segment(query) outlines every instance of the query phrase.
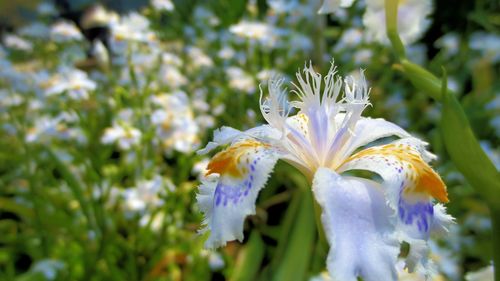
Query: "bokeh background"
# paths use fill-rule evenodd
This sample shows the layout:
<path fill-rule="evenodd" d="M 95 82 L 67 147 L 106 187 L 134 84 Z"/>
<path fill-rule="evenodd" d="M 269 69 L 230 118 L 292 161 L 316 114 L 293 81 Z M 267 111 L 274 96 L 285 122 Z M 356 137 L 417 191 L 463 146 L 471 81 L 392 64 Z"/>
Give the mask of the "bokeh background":
<path fill-rule="evenodd" d="M 280 262 L 289 255 L 283 242 L 295 226 L 291 222 L 301 211 L 292 202 L 299 186 L 308 184 L 302 176 L 286 165 L 278 164 L 273 177 L 258 198 L 257 214 L 247 219 L 246 236 L 258 242 L 252 244 L 235 242 L 222 249 L 211 251 L 203 249 L 204 236 L 198 234 L 203 217 L 196 205 L 197 186 L 208 162 L 208 156 L 198 156 L 195 151 L 208 143 L 214 129 L 223 125 L 243 130 L 263 123 L 259 108 L 259 84 L 265 91 L 267 80 L 277 75 L 291 82 L 297 69 L 311 60 L 317 69 L 326 72 L 333 58 L 344 76 L 363 68 L 371 87 L 371 106 L 364 115 L 390 120 L 430 143 L 430 149 L 440 157 L 433 165 L 448 185 L 450 203 L 446 206 L 457 222 L 444 239 L 431 241 L 432 257 L 438 269 L 438 280 L 491 280 L 491 225 L 487 208 L 451 162 L 444 149 L 438 125 L 440 106 L 412 86 L 400 73 L 392 50 L 386 43 L 371 39 L 363 22 L 364 0 L 330 15 L 317 15 L 321 1 L 250 0 L 54 1 L 0 1 L 0 280 L 272 280 L 281 269 Z M 449 87 L 455 91 L 483 148 L 498 168 L 500 164 L 500 67 L 500 3 L 494 0 L 474 1 L 434 0 L 426 27 L 415 40 L 407 45 L 409 59 L 440 75 L 442 65 L 447 69 Z M 295 280 L 327 280 L 321 273 L 325 261 L 315 253 L 305 269 L 294 275 Z"/>

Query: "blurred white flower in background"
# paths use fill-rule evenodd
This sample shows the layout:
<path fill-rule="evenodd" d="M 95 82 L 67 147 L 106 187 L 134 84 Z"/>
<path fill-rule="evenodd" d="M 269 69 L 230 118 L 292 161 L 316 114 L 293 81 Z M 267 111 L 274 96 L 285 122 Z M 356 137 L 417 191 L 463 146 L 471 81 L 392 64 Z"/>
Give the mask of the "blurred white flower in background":
<path fill-rule="evenodd" d="M 33 49 L 33 44 L 29 41 L 19 36 L 12 34 L 8 34 L 4 36 L 3 41 L 3 42 L 6 47 L 18 50 L 25 51 L 32 51 Z"/>
<path fill-rule="evenodd" d="M 322 5 L 318 11 L 318 13 L 323 14 L 333 13 L 337 11 L 340 8 L 347 8 L 353 5 L 354 0 L 324 0 Z"/>
<path fill-rule="evenodd" d="M 73 22 L 65 21 L 62 20 L 57 22 L 51 26 L 50 34 L 52 39 L 56 42 L 61 42 L 78 41 L 83 39 L 83 35 L 82 34 L 78 28 Z"/>
<path fill-rule="evenodd" d="M 60 121 L 55 118 L 44 117 L 46 116 L 39 118 L 36 119 L 34 126 L 28 129 L 26 133 L 25 140 L 25 141 L 29 143 L 32 142 L 36 142 L 40 140 L 43 135 L 52 135 L 56 134 L 59 122 Z"/>
<path fill-rule="evenodd" d="M 234 66 L 226 68 L 226 74 L 229 81 L 229 86 L 234 89 L 245 92 L 248 94 L 252 94 L 256 92 L 255 82 L 252 76 L 248 74 L 241 68 Z"/>
<path fill-rule="evenodd" d="M 20 29 L 18 33 L 23 36 L 29 37 L 37 39 L 48 39 L 50 35 L 50 29 L 46 24 L 39 22 L 34 22 L 27 25 Z"/>
<path fill-rule="evenodd" d="M 430 19 L 428 18 L 432 12 L 432 0 L 407 0 L 405 1 L 399 1 L 398 10 L 398 31 L 402 41 L 406 44 L 410 44 L 416 41 L 420 38 L 430 25 Z M 366 0 L 366 9 L 363 18 L 363 22 L 367 35 L 367 39 L 385 44 L 389 43 L 386 33 L 385 11 L 384 4 L 384 0 Z M 323 4 L 318 12 L 322 14 L 333 13 L 337 11 L 341 8 L 348 8 L 355 2 L 352 0 L 324 0 Z"/>
<path fill-rule="evenodd" d="M 33 266 L 31 270 L 33 272 L 38 272 L 42 274 L 46 280 L 55 280 L 57 276 L 58 271 L 62 270 L 65 266 L 64 262 L 60 261 L 61 260 L 49 259 L 43 259 L 38 261 L 37 261 Z"/>
<path fill-rule="evenodd" d="M 192 97 L 192 108 L 196 114 L 195 121 L 199 127 L 200 131 L 210 128 L 214 127 L 216 122 L 214 117 L 209 113 L 211 105 L 206 102 L 207 98 L 207 94 L 206 89 L 201 88 L 194 91 L 194 95 Z"/>
<path fill-rule="evenodd" d="M 126 211 L 142 213 L 147 209 L 157 207 L 163 205 L 164 201 L 161 197 L 165 195 L 165 186 L 163 180 L 159 175 L 150 180 L 141 180 L 137 182 L 136 186 L 125 189 L 122 193 L 124 200 L 124 207 Z"/>
<path fill-rule="evenodd" d="M 218 17 L 210 10 L 202 6 L 197 6 L 194 11 L 193 16 L 196 20 L 195 25 L 200 28 L 205 32 L 210 30 L 209 27 L 214 27 L 219 24 L 220 24 L 220 21 Z"/>
<path fill-rule="evenodd" d="M 218 116 L 224 113 L 224 112 L 226 108 L 224 104 L 219 104 L 212 108 L 212 113 L 214 116 Z"/>
<path fill-rule="evenodd" d="M 209 251 L 208 256 L 208 258 L 209 266 L 212 271 L 216 271 L 221 269 L 225 267 L 225 263 L 220 253 L 212 251 Z"/>
<path fill-rule="evenodd" d="M 277 70 L 273 69 L 264 69 L 260 71 L 259 71 L 256 76 L 260 83 L 265 84 L 271 79 L 277 77 L 284 77 L 285 75 Z"/>
<path fill-rule="evenodd" d="M 209 160 L 208 158 L 204 158 L 194 164 L 191 173 L 199 178 L 200 180 L 204 178 L 208 171 L 207 167 L 209 162 Z"/>
<path fill-rule="evenodd" d="M 152 231 L 158 232 L 156 231 L 162 230 L 161 229 L 165 222 L 165 213 L 163 212 L 158 212 L 156 213 L 145 213 L 141 218 L 139 222 L 139 225 L 143 227 L 150 227 Z"/>
<path fill-rule="evenodd" d="M 314 47 L 314 45 L 312 41 L 307 35 L 297 32 L 291 32 L 289 39 L 288 45 L 289 49 L 288 51 L 291 56 L 295 55 L 297 53 L 304 52 L 306 53 L 312 51 Z"/>
<path fill-rule="evenodd" d="M 110 59 L 108 51 L 102 41 L 98 40 L 95 40 L 92 45 L 90 51 L 90 53 L 92 56 L 96 61 L 99 66 L 103 67 L 107 67 L 110 63 Z"/>
<path fill-rule="evenodd" d="M 141 140 L 142 135 L 141 131 L 135 128 L 131 125 L 133 114 L 134 114 L 132 110 L 121 110 L 117 115 L 113 123 L 113 126 L 105 129 L 103 136 L 101 138 L 101 143 L 108 144 L 117 143 L 120 149 L 125 150 L 129 150 L 134 146 L 139 144 Z"/>
<path fill-rule="evenodd" d="M 120 149 L 127 150 L 140 143 L 141 138 L 142 134 L 139 130 L 133 127 L 121 125 L 120 124 L 116 124 L 111 127 L 106 129 L 100 141 L 105 144 L 109 144 L 117 142 Z"/>
<path fill-rule="evenodd" d="M 149 42 L 155 42 L 157 39 L 155 33 L 150 30 L 150 23 L 148 19 L 142 15 L 136 12 L 133 12 L 123 17 L 117 22 L 112 22 L 110 25 L 112 32 L 113 37 L 117 42 L 128 40 L 148 43 Z"/>
<path fill-rule="evenodd" d="M 279 14 L 287 13 L 291 13 L 298 9 L 300 6 L 300 4 L 298 0 L 268 0 L 267 3 L 273 11 Z"/>
<path fill-rule="evenodd" d="M 181 72 L 177 67 L 165 64 L 161 66 L 159 78 L 159 82 L 167 86 L 171 89 L 177 89 L 187 84 L 188 80 L 187 79 Z"/>
<path fill-rule="evenodd" d="M 335 51 L 339 51 L 350 48 L 356 47 L 362 43 L 363 39 L 363 34 L 364 36 L 362 29 L 358 28 L 351 27 L 343 31 L 342 35 L 338 41 L 335 46 Z"/>
<path fill-rule="evenodd" d="M 196 69 L 203 67 L 211 67 L 213 66 L 213 62 L 211 58 L 205 54 L 205 52 L 201 49 L 197 47 L 193 46 L 190 46 L 186 48 L 187 55 L 188 55 L 191 61 L 191 65 Z"/>
<path fill-rule="evenodd" d="M 72 126 L 72 124 L 78 123 L 78 116 L 73 113 L 62 112 L 55 117 L 45 116 L 41 116 L 35 119 L 33 126 L 26 131 L 25 140 L 26 142 L 31 143 L 35 142 L 42 143 L 48 142 L 52 138 L 63 140 L 72 140 L 79 144 L 83 144 L 87 142 L 87 138 L 81 128 Z"/>
<path fill-rule="evenodd" d="M 131 52 L 129 59 L 130 60 L 129 65 L 135 72 L 136 79 L 145 80 L 145 74 L 151 70 L 156 66 L 158 61 L 159 55 L 155 50 L 144 50 L 138 49 Z M 127 68 L 123 68 L 122 72 L 127 72 L 130 70 Z"/>
<path fill-rule="evenodd" d="M 242 20 L 238 24 L 232 25 L 229 29 L 232 33 L 241 38 L 249 40 L 252 42 L 257 42 L 262 44 L 265 46 L 272 47 L 276 45 L 278 41 L 278 36 L 277 31 L 275 27 L 269 24 L 261 22 Z"/>
<path fill-rule="evenodd" d="M 189 100 L 185 92 L 178 91 L 172 94 L 163 94 L 152 97 L 153 103 L 160 107 L 151 114 L 151 122 L 156 128 L 156 136 L 166 153 L 170 153 L 174 150 L 185 153 L 189 153 L 196 149 L 200 144 L 200 140 L 198 136 L 199 132 L 199 127 L 195 121 L 193 112 Z"/>
<path fill-rule="evenodd" d="M 371 49 L 365 48 L 367 49 L 360 49 L 356 51 L 353 57 L 356 64 L 356 65 L 367 66 L 371 61 L 373 57 L 374 53 L 372 49 Z"/>
<path fill-rule="evenodd" d="M 433 10 L 431 0 L 407 0 L 405 1 L 399 1 L 398 10 L 398 30 L 401 40 L 406 44 L 411 44 L 418 40 L 428 28 L 431 22 L 429 17 Z M 369 38 L 382 43 L 388 44 L 389 42 L 386 33 L 386 19 L 385 15 L 384 0 L 366 0 L 367 5 L 365 13 L 363 17 L 363 23 L 367 30 L 366 31 Z"/>
<path fill-rule="evenodd" d="M 104 6 L 97 4 L 86 10 L 81 19 L 80 24 L 82 28 L 89 29 L 95 27 L 104 27 L 102 26 L 110 27 L 118 23 L 119 19 L 119 15 L 113 11 L 108 11 Z"/>
<path fill-rule="evenodd" d="M 427 47 L 423 44 L 417 43 L 419 44 L 414 44 L 407 46 L 406 50 L 407 54 L 408 57 L 412 59 L 412 62 L 417 63 L 415 64 L 423 65 L 426 63 L 427 59 Z"/>
<path fill-rule="evenodd" d="M 218 52 L 218 57 L 223 60 L 227 60 L 231 59 L 235 56 L 236 52 L 232 47 L 228 46 L 223 46 Z"/>
<path fill-rule="evenodd" d="M 456 251 L 440 246 L 436 241 L 432 240 L 429 243 L 431 251 L 431 258 L 438 268 L 438 272 L 445 274 L 449 280 L 459 280 L 462 275 L 461 269 L 459 265 L 460 263 L 458 256 Z M 450 232 L 450 236 L 451 236 L 457 233 Z M 459 237 L 454 237 L 455 239 L 459 239 Z"/>
<path fill-rule="evenodd" d="M 58 73 L 57 73 L 48 80 L 46 81 L 42 81 L 40 85 L 44 92 L 46 96 L 51 96 L 60 94 L 66 92 L 70 98 L 77 100 L 82 99 L 88 99 L 89 95 L 88 96 L 89 91 L 93 91 L 97 88 L 97 84 L 92 80 L 88 77 L 87 73 L 80 70 L 76 69 L 61 68 Z"/>
<path fill-rule="evenodd" d="M 58 12 L 55 6 L 54 5 L 53 1 L 44 1 L 37 6 L 37 11 L 40 15 L 47 16 L 52 16 L 57 15 Z"/>
<path fill-rule="evenodd" d="M 495 133 L 497 138 L 500 137 L 500 115 L 495 112 L 500 112 L 500 92 L 496 92 L 495 98 L 486 105 L 486 109 L 488 109 L 491 113 L 493 117 L 489 122 Z"/>
<path fill-rule="evenodd" d="M 11 94 L 10 92 L 5 89 L 0 89 L 0 112 L 4 111 L 5 110 L 6 111 L 8 107 L 17 106 L 21 104 L 24 100 L 23 96 L 19 94 L 15 93 Z"/>
<path fill-rule="evenodd" d="M 500 35 L 491 33 L 480 32 L 476 32 L 471 35 L 469 45 L 470 48 L 479 52 L 493 63 L 500 62 L 500 53 L 499 49 L 500 43 Z"/>
<path fill-rule="evenodd" d="M 486 154 L 490 159 L 497 169 L 500 169 L 500 151 L 498 147 L 493 147 L 491 143 L 488 141 L 480 141 L 481 148 L 483 149 Z"/>
<path fill-rule="evenodd" d="M 174 9 L 174 5 L 171 0 L 151 0 L 151 4 L 156 10 L 161 11 L 173 11 Z"/>
<path fill-rule="evenodd" d="M 442 53 L 444 53 L 446 57 L 451 57 L 457 55 L 459 51 L 460 45 L 460 38 L 459 34 L 452 32 L 454 33 L 447 33 L 438 39 L 434 44 L 435 47 L 440 48 Z"/>
<path fill-rule="evenodd" d="M 173 53 L 167 52 L 162 52 L 161 57 L 163 65 L 164 64 L 170 65 L 173 66 L 178 67 L 182 66 L 183 63 L 180 57 L 177 55 Z"/>

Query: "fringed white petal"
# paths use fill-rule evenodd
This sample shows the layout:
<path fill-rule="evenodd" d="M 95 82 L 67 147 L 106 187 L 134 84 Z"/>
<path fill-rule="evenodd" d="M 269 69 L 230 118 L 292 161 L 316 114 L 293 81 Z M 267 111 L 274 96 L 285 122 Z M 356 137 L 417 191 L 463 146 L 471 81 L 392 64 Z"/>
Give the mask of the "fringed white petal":
<path fill-rule="evenodd" d="M 283 85 L 284 79 L 283 78 L 279 79 L 271 79 L 268 84 L 269 97 L 263 98 L 264 95 L 262 89 L 260 89 L 260 107 L 262 115 L 267 122 L 273 127 L 282 131 L 284 130 L 285 121 L 289 114 L 292 107 L 290 105 L 288 101 L 286 89 L 283 89 Z"/>
<path fill-rule="evenodd" d="M 209 153 L 211 151 L 216 148 L 220 146 L 229 144 L 230 143 L 237 138 L 243 134 L 243 132 L 239 130 L 230 127 L 224 126 L 220 128 L 215 130 L 214 133 L 213 141 L 209 142 L 206 146 L 206 147 L 197 151 L 197 154 L 202 155 Z"/>
<path fill-rule="evenodd" d="M 456 223 L 455 222 L 454 218 L 450 215 L 446 213 L 446 208 L 444 205 L 438 203 L 438 204 L 434 205 L 434 219 L 433 223 L 431 227 L 431 234 L 438 235 L 436 236 L 441 236 L 447 234 L 452 224 Z"/>
<path fill-rule="evenodd" d="M 315 175 L 313 182 L 313 191 L 316 199 L 322 209 L 321 218 L 326 236 L 331 247 L 328 255 L 327 266 L 333 280 L 344 281 L 356 281 L 358 276 L 367 281 L 396 280 L 395 266 L 399 249 L 399 244 L 395 235 L 393 210 L 387 205 L 381 186 L 375 182 L 363 179 L 351 177 L 342 177 L 331 170 L 326 168 L 319 168 Z"/>
<path fill-rule="evenodd" d="M 352 154 L 357 149 L 379 139 L 392 136 L 396 136 L 402 138 L 409 138 L 410 134 L 400 127 L 393 123 L 380 118 L 375 119 L 369 118 L 361 117 L 357 122 L 352 132 L 352 137 L 347 140 L 347 141 L 337 154 L 339 158 L 344 158 Z M 340 124 L 344 118 L 344 114 L 340 114 L 336 116 L 336 123 Z"/>
<path fill-rule="evenodd" d="M 419 210 L 413 210 L 414 223 L 410 224 L 406 224 L 402 218 L 401 213 L 404 212 L 412 212 L 412 209 L 398 210 L 400 221 L 398 225 L 399 237 L 401 241 L 407 242 L 410 246 L 409 252 L 405 260 L 407 268 L 409 272 L 420 272 L 420 274 L 429 276 L 433 274 L 434 269 L 434 265 L 428 257 L 430 252 L 428 241 L 430 235 L 443 235 L 448 232 L 450 225 L 454 222 L 454 218 L 446 213 L 446 208 L 441 204 L 436 204 L 433 207 L 431 201 L 422 201 L 415 203 L 415 206 L 428 206 L 426 211 L 422 208 Z M 426 224 L 430 224 L 427 229 Z M 408 218 L 408 214 L 406 214 L 406 218 Z"/>
<path fill-rule="evenodd" d="M 255 203 L 259 192 L 264 186 L 278 158 L 278 154 L 270 148 L 255 141 L 243 141 L 235 144 L 213 157 L 208 167 L 210 172 L 219 174 L 215 179 L 206 179 L 200 187 L 197 198 L 200 209 L 205 214 L 204 227 L 201 232 L 210 231 L 210 236 L 204 245 L 208 248 L 213 248 L 223 246 L 229 241 L 243 239 L 243 227 L 246 216 L 255 214 Z"/>
<path fill-rule="evenodd" d="M 206 154 L 220 146 L 226 145 L 240 141 L 244 139 L 254 139 L 263 140 L 267 142 L 275 141 L 280 139 L 282 135 L 280 131 L 270 126 L 266 125 L 262 125 L 249 129 L 246 131 L 241 131 L 230 127 L 224 126 L 214 131 L 214 135 L 213 140 L 208 143 L 205 148 L 198 150 L 196 154 L 202 155 Z"/>
<path fill-rule="evenodd" d="M 352 134 L 355 129 L 357 123 L 360 119 L 363 111 L 366 107 L 370 105 L 369 100 L 370 89 L 367 84 L 363 70 L 360 70 L 358 79 L 356 79 L 352 76 L 349 76 L 344 79 L 344 96 L 341 103 L 338 103 L 337 106 L 339 111 L 335 113 L 334 118 L 330 118 L 335 122 L 331 122 L 335 128 L 335 134 L 328 137 L 328 142 L 327 149 L 321 152 L 324 154 L 324 166 L 336 168 L 339 160 L 344 158 L 340 152 L 347 142 L 352 138 Z"/>
<path fill-rule="evenodd" d="M 428 145 L 428 143 L 421 140 L 417 138 L 409 136 L 399 136 L 403 138 L 395 141 L 394 144 L 401 144 L 409 146 L 416 150 L 420 155 L 425 162 L 428 163 L 432 161 L 437 159 L 437 156 L 426 149 Z"/>
<path fill-rule="evenodd" d="M 397 214 L 398 221 L 397 228 L 400 240 L 408 242 L 410 246 L 410 252 L 407 258 L 407 267 L 411 273 L 420 264 L 424 268 L 429 268 L 427 259 L 428 253 L 427 241 L 432 231 L 442 229 L 452 218 L 444 214 L 443 209 L 440 205 L 433 206 L 432 197 L 436 198 L 444 202 L 447 202 L 447 193 L 444 184 L 440 178 L 424 160 L 418 150 L 417 140 L 413 139 L 408 141 L 399 141 L 395 143 L 365 149 L 351 156 L 339 170 L 343 171 L 357 169 L 367 170 L 377 173 L 382 177 L 384 190 L 391 206 Z M 438 217 L 435 212 L 439 212 Z"/>
<path fill-rule="evenodd" d="M 367 170 L 378 174 L 383 178 L 390 204 L 393 208 L 397 208 L 402 192 L 407 195 L 415 194 L 427 199 L 433 197 L 441 201 L 447 202 L 447 194 L 445 185 L 441 179 L 424 160 L 421 153 L 412 146 L 399 141 L 394 143 L 367 148 L 349 157 L 339 168 L 339 172 L 343 172 L 349 170 Z"/>
<path fill-rule="evenodd" d="M 409 272 L 412 273 L 420 266 L 424 269 L 428 269 L 429 255 L 429 249 L 428 244 L 426 240 L 418 239 L 414 239 L 407 236 L 409 235 L 403 235 L 400 239 L 407 242 L 410 246 L 409 251 L 405 260 L 405 265 Z"/>

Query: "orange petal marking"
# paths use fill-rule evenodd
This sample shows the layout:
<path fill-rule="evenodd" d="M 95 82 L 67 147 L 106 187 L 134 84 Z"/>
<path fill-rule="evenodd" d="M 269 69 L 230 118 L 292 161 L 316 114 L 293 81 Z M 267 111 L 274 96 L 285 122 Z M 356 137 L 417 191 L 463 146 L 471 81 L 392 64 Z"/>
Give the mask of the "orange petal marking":
<path fill-rule="evenodd" d="M 348 158 L 344 163 L 348 162 L 354 159 L 375 156 L 389 156 L 396 157 L 403 167 L 413 170 L 407 176 L 413 184 L 406 192 L 426 193 L 440 201 L 445 203 L 449 201 L 446 187 L 440 176 L 423 160 L 418 152 L 410 146 L 402 144 L 389 144 L 383 146 L 368 148 L 357 153 Z"/>
<path fill-rule="evenodd" d="M 216 173 L 222 175 L 229 175 L 238 178 L 242 178 L 247 172 L 246 167 L 240 167 L 239 163 L 240 157 L 251 149 L 255 149 L 258 147 L 266 146 L 265 144 L 258 142 L 254 140 L 246 140 L 237 143 L 231 146 L 224 150 L 217 153 L 210 161 L 207 167 L 208 172 L 206 174 L 207 176 L 211 174 Z"/>

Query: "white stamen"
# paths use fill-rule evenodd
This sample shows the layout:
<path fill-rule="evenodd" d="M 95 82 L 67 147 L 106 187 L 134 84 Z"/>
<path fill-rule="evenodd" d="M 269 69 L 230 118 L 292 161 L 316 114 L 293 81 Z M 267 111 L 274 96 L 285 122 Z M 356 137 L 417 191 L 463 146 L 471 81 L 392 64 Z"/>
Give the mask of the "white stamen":
<path fill-rule="evenodd" d="M 263 100 L 263 93 L 262 89 L 259 84 L 260 92 L 260 109 L 263 116 L 268 123 L 274 127 L 283 131 L 284 127 L 285 121 L 289 114 L 292 108 L 289 104 L 287 97 L 287 88 L 283 89 L 282 86 L 285 79 L 271 79 L 268 85 L 269 97 Z"/>
<path fill-rule="evenodd" d="M 283 149 L 294 155 L 294 162 L 307 167 L 312 171 L 321 166 L 334 167 L 342 161 L 341 157 L 338 152 L 348 139 L 353 136 L 353 129 L 363 110 L 369 105 L 369 92 L 363 71 L 360 71 L 359 79 L 349 76 L 344 79 L 337 74 L 337 69 L 332 60 L 328 74 L 324 77 L 315 71 L 311 63 L 305 65 L 303 69 L 296 73 L 298 84 L 291 83 L 296 87 L 291 92 L 295 93 L 299 99 L 290 103 L 287 99 L 286 90 L 282 89 L 283 80 L 270 80 L 269 85 L 270 96 L 264 101 L 262 90 L 260 101 L 262 115 L 270 125 L 283 132 L 282 145 Z M 291 106 L 299 109 L 301 113 L 307 116 L 307 127 L 304 132 L 298 131 L 287 121 Z M 340 124 L 335 122 L 335 116 L 341 113 L 345 114 L 343 120 Z M 338 100 L 342 88 L 344 93 L 342 99 Z M 324 85 L 322 90 L 322 81 Z"/>

